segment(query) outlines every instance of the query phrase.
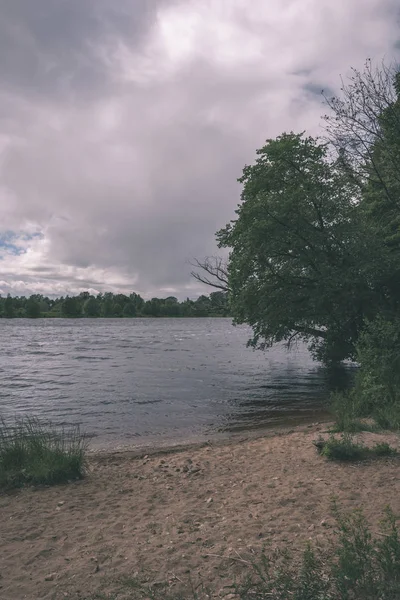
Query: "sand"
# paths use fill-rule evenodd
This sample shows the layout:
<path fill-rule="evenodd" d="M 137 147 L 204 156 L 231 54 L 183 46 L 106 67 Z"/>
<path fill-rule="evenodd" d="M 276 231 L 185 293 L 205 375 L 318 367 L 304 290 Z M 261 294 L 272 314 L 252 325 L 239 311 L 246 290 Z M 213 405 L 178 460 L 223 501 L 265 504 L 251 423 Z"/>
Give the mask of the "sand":
<path fill-rule="evenodd" d="M 101 598 L 112 592 L 115 599 L 132 597 L 124 577 L 139 577 L 154 585 L 166 582 L 177 590 L 191 580 L 195 586 L 202 582 L 212 590 L 214 597 L 232 597 L 231 579 L 242 575 L 249 557 L 256 556 L 265 543 L 273 548 L 288 546 L 299 553 L 309 538 L 322 547 L 336 533 L 330 509 L 332 496 L 336 496 L 339 504 L 345 510 L 361 507 L 372 524 L 376 525 L 388 503 L 396 513 L 400 512 L 399 458 L 387 458 L 356 464 L 341 464 L 327 461 L 317 454 L 312 442 L 327 425 L 299 426 L 293 431 L 255 438 L 195 447 L 149 455 L 147 459 L 132 452 L 95 454 L 90 457 L 88 475 L 84 480 L 53 488 L 27 489 L 0 496 L 0 598 L 5 600 L 40 599 L 65 599 L 76 600 Z M 394 434 L 361 434 L 367 444 L 385 440 L 400 450 L 399 437 Z"/>

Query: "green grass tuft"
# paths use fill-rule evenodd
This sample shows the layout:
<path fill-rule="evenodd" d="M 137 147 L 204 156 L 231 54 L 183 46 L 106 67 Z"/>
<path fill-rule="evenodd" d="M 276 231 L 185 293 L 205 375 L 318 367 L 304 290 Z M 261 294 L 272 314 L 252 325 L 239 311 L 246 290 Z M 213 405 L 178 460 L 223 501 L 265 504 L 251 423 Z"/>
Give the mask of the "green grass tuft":
<path fill-rule="evenodd" d="M 340 439 L 338 439 L 332 436 L 325 442 L 320 454 L 330 460 L 347 461 L 356 461 L 364 459 L 368 453 L 368 449 L 360 444 L 354 443 L 351 434 L 343 433 Z"/>
<path fill-rule="evenodd" d="M 378 443 L 373 447 L 372 451 L 375 455 L 380 456 L 392 456 L 397 454 L 397 450 L 389 445 L 388 443 L 384 442 L 380 443 Z"/>
<path fill-rule="evenodd" d="M 5 490 L 26 485 L 53 485 L 80 478 L 84 475 L 86 461 L 87 441 L 85 435 L 80 432 L 79 427 L 58 428 L 50 424 L 46 424 L 35 418 L 26 417 L 15 419 L 13 423 L 9 423 L 0 418 L 0 489 Z"/>

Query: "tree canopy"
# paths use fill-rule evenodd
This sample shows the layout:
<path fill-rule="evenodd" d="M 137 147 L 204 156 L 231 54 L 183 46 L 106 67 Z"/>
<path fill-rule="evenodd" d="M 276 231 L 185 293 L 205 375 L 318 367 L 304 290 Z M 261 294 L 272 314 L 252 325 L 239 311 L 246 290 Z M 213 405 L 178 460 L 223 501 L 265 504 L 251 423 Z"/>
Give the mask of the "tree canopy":
<path fill-rule="evenodd" d="M 208 296 L 203 295 L 195 300 L 186 299 L 183 303 L 171 296 L 164 299 L 154 298 L 146 301 L 139 294 L 133 293 L 128 296 L 124 294 L 114 294 L 109 292 L 95 296 L 87 292 L 83 292 L 76 296 L 69 296 L 58 298 L 50 298 L 39 295 L 33 295 L 28 298 L 23 296 L 14 296 L 0 297 L 0 318 L 28 318 L 51 317 L 74 318 L 99 318 L 168 317 L 198 317 L 217 316 L 224 317 L 229 315 L 228 298 L 225 292 L 213 292 Z"/>
<path fill-rule="evenodd" d="M 398 314 L 400 298 L 400 74 L 395 66 L 375 69 L 367 62 L 364 72 L 354 71 L 349 84 L 343 86 L 341 98 L 326 99 L 332 113 L 326 117 L 326 134 L 324 139 L 315 139 L 302 133 L 284 133 L 258 150 L 255 164 L 245 167 L 239 181 L 242 185 L 241 202 L 236 211 L 236 218 L 216 234 L 220 247 L 230 250 L 227 271 L 231 310 L 236 323 L 247 323 L 252 326 L 254 334 L 250 344 L 263 348 L 281 340 L 291 343 L 295 338 L 305 340 L 316 357 L 327 363 L 355 357 L 357 342 L 365 324 L 380 314 Z"/>

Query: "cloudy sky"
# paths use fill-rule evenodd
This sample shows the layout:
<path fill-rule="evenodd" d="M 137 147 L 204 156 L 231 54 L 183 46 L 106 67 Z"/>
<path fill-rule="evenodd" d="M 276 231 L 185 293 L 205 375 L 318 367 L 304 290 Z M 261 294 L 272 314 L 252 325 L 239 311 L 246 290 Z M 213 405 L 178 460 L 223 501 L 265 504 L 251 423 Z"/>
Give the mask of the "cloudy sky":
<path fill-rule="evenodd" d="M 350 65 L 361 67 L 367 56 L 379 61 L 400 56 L 400 4 L 396 0 L 145 0 L 0 0 L 0 293 L 23 294 L 40 293 L 58 295 L 83 291 L 137 291 L 147 297 L 158 295 L 196 296 L 200 289 L 190 277 L 190 259 L 216 253 L 214 232 L 232 218 L 241 190 L 236 180 L 245 164 L 251 162 L 264 140 L 287 130 L 318 132 L 323 107 L 319 93 L 322 88 L 338 91 L 340 74 L 347 75 Z"/>

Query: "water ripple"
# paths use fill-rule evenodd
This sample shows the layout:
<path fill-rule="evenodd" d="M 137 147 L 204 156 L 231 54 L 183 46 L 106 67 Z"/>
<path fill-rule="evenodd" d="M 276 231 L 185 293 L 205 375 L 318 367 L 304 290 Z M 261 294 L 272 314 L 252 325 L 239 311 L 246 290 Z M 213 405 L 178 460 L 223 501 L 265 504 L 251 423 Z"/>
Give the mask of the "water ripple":
<path fill-rule="evenodd" d="M 244 327 L 232 327 L 228 319 L 160 319 L 42 320 L 0 319 L 2 350 L 0 358 L 0 413 L 6 417 L 16 414 L 38 414 L 61 424 L 78 423 L 95 439 L 96 445 L 102 446 L 139 439 L 144 443 L 186 440 L 194 436 L 209 436 L 220 431 L 234 431 L 276 423 L 294 415 L 302 417 L 319 414 L 327 397 L 329 382 L 325 371 L 312 361 L 306 349 L 301 346 L 290 355 L 279 345 L 264 354 L 245 347 L 250 332 Z"/>

